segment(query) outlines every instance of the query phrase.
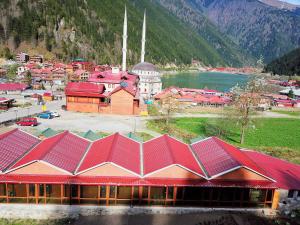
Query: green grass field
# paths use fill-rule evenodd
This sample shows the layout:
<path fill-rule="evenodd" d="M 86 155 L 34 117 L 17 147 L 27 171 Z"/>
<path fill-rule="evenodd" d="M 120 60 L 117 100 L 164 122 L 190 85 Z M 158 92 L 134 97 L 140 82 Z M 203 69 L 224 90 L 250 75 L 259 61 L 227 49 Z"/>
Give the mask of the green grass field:
<path fill-rule="evenodd" d="M 281 114 L 292 116 L 300 116 L 300 111 L 294 111 L 280 110 L 272 110 L 272 112 L 275 112 Z"/>
<path fill-rule="evenodd" d="M 226 135 L 223 135 L 221 138 L 230 143 L 245 148 L 254 149 L 265 152 L 269 154 L 295 162 L 300 163 L 300 119 L 274 118 L 261 118 L 256 120 L 253 126 L 248 129 L 245 139 L 245 143 L 242 145 L 239 144 L 239 138 L 240 134 L 238 129 L 234 127 L 227 128 L 230 132 Z M 178 118 L 172 120 L 170 125 L 171 127 L 171 134 L 187 142 L 189 140 L 185 137 L 193 138 L 199 136 L 205 137 L 209 136 L 206 125 L 207 123 L 214 124 L 218 124 L 222 122 L 221 119 L 205 118 Z M 167 132 L 163 126 L 161 121 L 149 121 L 148 126 L 149 128 L 161 133 Z"/>

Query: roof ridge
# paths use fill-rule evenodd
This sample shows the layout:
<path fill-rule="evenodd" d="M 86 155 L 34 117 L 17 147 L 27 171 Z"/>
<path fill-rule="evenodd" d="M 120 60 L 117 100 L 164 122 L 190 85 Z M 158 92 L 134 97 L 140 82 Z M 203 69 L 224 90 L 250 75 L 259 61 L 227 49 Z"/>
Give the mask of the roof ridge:
<path fill-rule="evenodd" d="M 165 133 L 164 137 L 166 144 L 169 150 L 170 148 L 171 150 L 171 148 L 168 138 L 171 138 L 166 134 Z M 169 151 L 169 154 L 171 158 L 172 162 L 172 164 L 173 164 L 177 163 L 175 162 L 175 158 L 172 152 L 173 151 Z"/>
<path fill-rule="evenodd" d="M 235 160 L 233 161 L 235 161 L 241 166 L 245 166 L 241 164 L 240 161 L 237 160 L 236 157 L 234 157 L 232 153 L 231 153 L 218 142 L 222 142 L 224 141 L 214 136 L 211 138 L 214 140 L 218 140 L 214 142 L 216 143 L 216 144 L 224 150 L 225 150 L 228 155 L 230 155 L 231 158 Z M 238 150 L 234 145 L 233 147 Z M 227 144 L 229 143 L 224 142 Z"/>
<path fill-rule="evenodd" d="M 117 142 L 117 141 L 119 138 L 119 134 L 117 131 L 114 135 L 113 141 L 112 141 L 109 154 L 107 157 L 107 162 L 111 162 L 112 161 L 112 157 L 113 151 Z"/>
<path fill-rule="evenodd" d="M 57 138 L 58 135 L 61 135 L 61 137 L 59 138 L 49 146 L 49 148 L 42 154 L 41 155 L 38 160 L 42 160 L 53 148 L 55 146 L 60 142 L 61 142 L 64 137 L 69 133 L 70 133 L 69 131 L 65 131 L 61 133 L 59 133 L 59 134 L 49 138 L 48 139 L 55 137 Z M 43 142 L 42 140 L 41 144 Z"/>
<path fill-rule="evenodd" d="M 80 161 L 77 166 L 73 172 L 74 175 L 77 174 L 78 171 L 87 155 L 89 151 L 94 143 L 95 142 L 90 142 L 81 158 Z"/>
<path fill-rule="evenodd" d="M 202 163 L 200 159 L 199 159 L 197 154 L 195 154 L 194 150 L 192 146 L 193 145 L 188 145 L 188 148 L 192 154 L 199 166 L 202 171 L 207 178 L 211 177 L 206 169 Z"/>

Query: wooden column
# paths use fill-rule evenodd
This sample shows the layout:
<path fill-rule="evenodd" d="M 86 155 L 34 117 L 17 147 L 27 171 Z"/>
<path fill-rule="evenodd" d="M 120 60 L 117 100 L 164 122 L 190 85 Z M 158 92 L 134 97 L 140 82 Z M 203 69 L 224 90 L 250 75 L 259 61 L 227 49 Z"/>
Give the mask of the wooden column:
<path fill-rule="evenodd" d="M 109 197 L 110 193 L 110 186 L 106 186 L 106 203 L 107 207 L 109 204 L 109 199 L 110 195 Z"/>
<path fill-rule="evenodd" d="M 61 204 L 63 204 L 64 192 L 64 186 L 65 185 L 61 184 Z"/>
<path fill-rule="evenodd" d="M 27 197 L 26 202 L 29 203 L 29 184 L 26 184 L 26 195 Z"/>
<path fill-rule="evenodd" d="M 78 188 L 77 192 L 78 204 L 80 204 L 80 198 L 81 200 L 80 191 L 81 185 L 78 185 L 78 186 L 77 190 Z"/>
<path fill-rule="evenodd" d="M 177 205 L 176 204 L 177 196 L 177 187 L 174 187 L 173 198 L 173 206 Z"/>
<path fill-rule="evenodd" d="M 38 199 L 39 191 L 38 186 L 39 188 L 38 184 L 35 184 L 35 200 L 37 205 L 38 203 Z"/>
<path fill-rule="evenodd" d="M 97 185 L 97 204 L 100 204 L 100 187 L 101 186 Z"/>
<path fill-rule="evenodd" d="M 280 198 L 280 191 L 279 190 L 275 190 L 274 193 L 272 201 L 272 207 L 270 208 L 275 209 L 279 208 L 278 207 L 279 202 Z"/>
<path fill-rule="evenodd" d="M 143 199 L 142 195 L 143 191 L 143 186 L 140 186 L 139 189 L 139 195 L 138 193 L 139 199 L 139 204 L 143 203 L 142 202 L 142 197 Z"/>
<path fill-rule="evenodd" d="M 43 184 L 44 190 L 44 204 L 46 204 L 47 197 L 47 193 L 45 192 L 47 192 L 46 188 L 46 184 Z"/>
<path fill-rule="evenodd" d="M 148 205 L 150 205 L 151 193 L 151 186 L 148 186 Z"/>
<path fill-rule="evenodd" d="M 9 184 L 5 183 L 6 187 L 6 197 L 7 203 L 9 203 L 8 192 L 8 185 Z"/>

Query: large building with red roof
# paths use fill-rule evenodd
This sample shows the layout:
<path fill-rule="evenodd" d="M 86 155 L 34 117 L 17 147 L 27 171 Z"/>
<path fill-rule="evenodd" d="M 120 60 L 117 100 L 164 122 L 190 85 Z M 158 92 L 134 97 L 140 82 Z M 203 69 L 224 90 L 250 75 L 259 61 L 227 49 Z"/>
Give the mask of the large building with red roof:
<path fill-rule="evenodd" d="M 21 130 L 16 129 L 0 134 L 0 203 L 22 203 L 43 204 L 47 203 L 62 204 L 76 204 L 117 205 L 122 204 L 139 205 L 190 206 L 213 207 L 236 207 L 241 208 L 258 207 L 275 209 L 283 202 L 292 197 L 296 201 L 300 196 L 300 166 L 251 150 L 241 150 L 215 137 L 200 140 L 188 145 L 166 134 L 143 143 L 134 140 L 118 133 L 93 141 L 85 139 L 67 131 L 62 132 L 48 138 L 41 140 Z"/>
<path fill-rule="evenodd" d="M 140 110 L 140 103 L 139 98 L 138 91 L 135 86 L 134 86 L 129 83 L 125 82 L 121 85 L 116 87 L 110 92 L 106 91 L 105 85 L 100 83 L 84 82 L 71 82 L 67 84 L 65 89 L 66 99 L 66 106 L 67 110 L 71 111 L 82 112 L 88 112 L 108 114 L 130 115 L 134 115 L 139 114 Z"/>

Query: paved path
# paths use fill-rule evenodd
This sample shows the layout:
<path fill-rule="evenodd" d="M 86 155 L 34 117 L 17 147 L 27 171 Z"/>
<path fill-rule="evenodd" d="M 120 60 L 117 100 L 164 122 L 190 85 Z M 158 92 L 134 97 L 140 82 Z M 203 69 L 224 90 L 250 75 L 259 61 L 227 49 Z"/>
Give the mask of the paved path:
<path fill-rule="evenodd" d="M 34 106 L 23 108 L 12 108 L 9 110 L 5 112 L 0 113 L 0 123 L 2 123 L 8 121 L 15 120 L 22 117 L 26 117 L 29 116 L 42 112 L 42 106 L 38 105 L 32 105 Z M 47 102 L 46 104 L 47 110 L 52 110 L 52 111 L 60 109 L 63 104 L 65 104 L 65 101 L 63 100 L 60 100 L 58 101 Z"/>

